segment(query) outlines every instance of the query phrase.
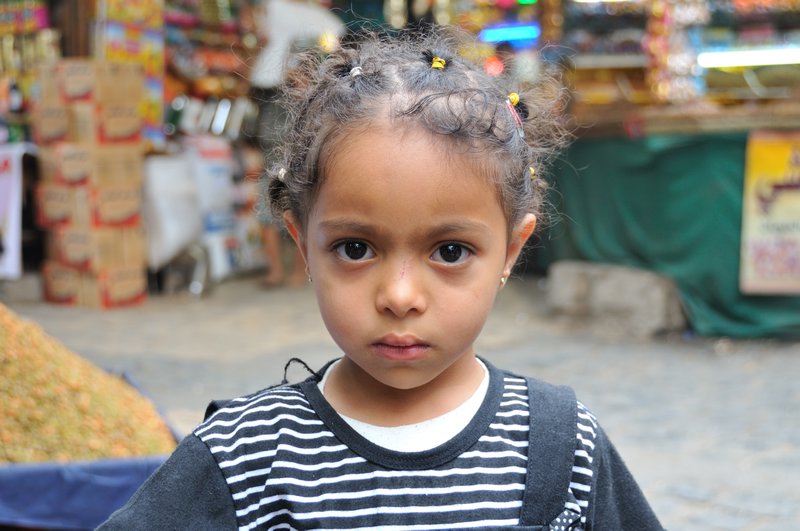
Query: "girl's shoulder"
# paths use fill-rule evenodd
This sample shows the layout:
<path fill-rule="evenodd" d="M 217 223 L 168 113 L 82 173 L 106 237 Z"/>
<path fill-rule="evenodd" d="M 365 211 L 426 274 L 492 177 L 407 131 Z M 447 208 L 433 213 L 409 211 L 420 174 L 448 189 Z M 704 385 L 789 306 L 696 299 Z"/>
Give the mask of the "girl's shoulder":
<path fill-rule="evenodd" d="M 194 434 L 204 441 L 215 436 L 227 436 L 240 435 L 255 428 L 262 432 L 272 427 L 279 429 L 280 421 L 285 421 L 306 424 L 315 416 L 314 412 L 305 395 L 298 384 L 285 384 L 264 389 L 257 392 L 232 399 L 212 401 L 207 408 L 203 422 L 194 430 Z"/>

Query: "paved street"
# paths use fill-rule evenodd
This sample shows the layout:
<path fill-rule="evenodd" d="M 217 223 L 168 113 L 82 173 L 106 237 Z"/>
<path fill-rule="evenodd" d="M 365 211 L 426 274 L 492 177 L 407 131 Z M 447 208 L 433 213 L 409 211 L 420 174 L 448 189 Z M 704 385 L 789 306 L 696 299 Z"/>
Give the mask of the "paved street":
<path fill-rule="evenodd" d="M 667 529 L 687 531 L 800 529 L 800 384 L 800 343 L 699 338 L 686 334 L 647 340 L 626 338 L 619 330 L 600 329 L 551 317 L 544 306 L 543 281 L 528 277 L 512 280 L 503 292 L 478 346 L 479 352 L 497 365 L 557 383 L 569 383 L 596 414 L 629 465 Z M 185 434 L 199 421 L 208 401 L 253 391 L 280 381 L 287 358 L 300 357 L 314 368 L 338 354 L 318 316 L 311 288 L 261 290 L 255 277 L 220 284 L 207 298 L 196 300 L 185 294 L 153 297 L 141 307 L 108 311 L 57 307 L 40 303 L 29 281 L 7 284 L 0 294 L 0 301 L 33 320 L 72 349 L 105 368 L 126 371 L 159 406 L 176 429 Z M 294 380 L 306 376 L 295 368 L 290 375 Z"/>

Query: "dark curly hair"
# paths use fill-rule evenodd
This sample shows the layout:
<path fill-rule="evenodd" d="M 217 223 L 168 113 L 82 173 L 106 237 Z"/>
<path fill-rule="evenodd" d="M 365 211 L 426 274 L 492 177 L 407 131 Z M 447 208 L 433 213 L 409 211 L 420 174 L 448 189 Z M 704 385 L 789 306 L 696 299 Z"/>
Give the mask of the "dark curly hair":
<path fill-rule="evenodd" d="M 338 49 L 326 57 L 310 51 L 295 57 L 284 88 L 282 101 L 289 113 L 289 123 L 278 153 L 271 159 L 279 161 L 266 172 L 268 200 L 274 217 L 279 220 L 288 209 L 303 226 L 332 160 L 348 135 L 380 120 L 388 120 L 395 125 L 421 127 L 446 144 L 445 152 L 453 156 L 463 153 L 476 154 L 480 172 L 494 182 L 510 228 L 516 225 L 527 212 L 543 217 L 546 180 L 541 177 L 570 136 L 562 126 L 563 90 L 555 79 L 545 76 L 534 86 L 522 87 L 509 78 L 489 76 L 481 67 L 457 53 L 468 43 L 468 37 L 452 28 L 434 27 L 424 33 L 408 32 L 390 36 L 371 34 Z M 520 100 L 511 108 L 508 97 L 514 91 Z M 432 68 L 434 58 L 443 60 L 442 68 Z"/>

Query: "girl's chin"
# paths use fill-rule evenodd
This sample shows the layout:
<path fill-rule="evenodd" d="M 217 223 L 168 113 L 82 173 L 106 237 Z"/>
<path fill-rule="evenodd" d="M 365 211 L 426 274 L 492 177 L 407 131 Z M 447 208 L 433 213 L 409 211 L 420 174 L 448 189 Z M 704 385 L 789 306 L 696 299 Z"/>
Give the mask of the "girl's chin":
<path fill-rule="evenodd" d="M 373 387 L 376 385 L 390 392 L 395 391 L 405 392 L 406 391 L 412 391 L 428 384 L 431 380 L 429 371 L 423 371 L 418 368 L 406 365 L 406 366 L 391 368 L 377 368 L 373 367 L 361 371 L 357 378 L 364 378 L 363 383 L 353 382 L 357 385 Z"/>

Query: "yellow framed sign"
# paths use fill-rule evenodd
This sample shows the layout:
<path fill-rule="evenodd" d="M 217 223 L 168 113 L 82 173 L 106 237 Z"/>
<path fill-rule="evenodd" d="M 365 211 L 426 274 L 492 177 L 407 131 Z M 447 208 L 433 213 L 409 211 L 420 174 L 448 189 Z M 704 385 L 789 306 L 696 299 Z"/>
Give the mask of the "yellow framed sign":
<path fill-rule="evenodd" d="M 740 290 L 747 294 L 783 295 L 800 294 L 800 131 L 779 132 L 755 131 L 748 138 L 746 157 L 743 204 L 740 273 Z"/>

